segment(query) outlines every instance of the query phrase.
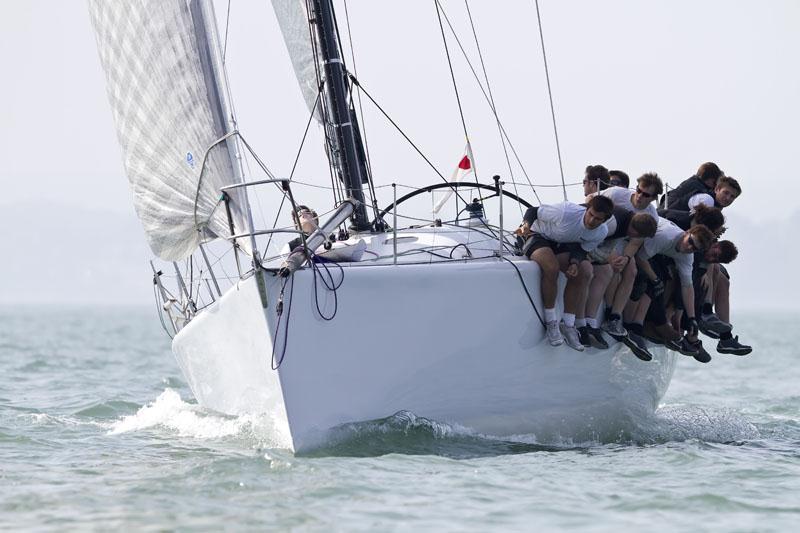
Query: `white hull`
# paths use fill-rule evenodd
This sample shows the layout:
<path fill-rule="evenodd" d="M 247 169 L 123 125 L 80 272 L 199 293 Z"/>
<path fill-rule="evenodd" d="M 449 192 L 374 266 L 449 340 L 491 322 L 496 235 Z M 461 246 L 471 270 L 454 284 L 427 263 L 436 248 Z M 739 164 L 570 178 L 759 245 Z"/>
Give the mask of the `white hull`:
<path fill-rule="evenodd" d="M 199 404 L 225 413 L 268 412 L 289 424 L 292 448 L 300 452 L 323 444 L 328 430 L 343 423 L 382 418 L 403 410 L 441 422 L 461 425 L 487 435 L 535 434 L 538 440 L 612 438 L 625 428 L 633 413 L 652 413 L 668 388 L 675 366 L 675 354 L 656 347 L 653 362 L 641 362 L 624 346 L 615 342 L 610 350 L 577 352 L 567 347 L 550 348 L 513 267 L 506 260 L 489 259 L 431 264 L 344 264 L 344 280 L 337 292 L 339 308 L 333 321 L 324 321 L 317 312 L 311 269 L 295 273 L 288 339 L 284 358 L 278 372 L 270 367 L 277 318 L 276 305 L 282 280 L 264 271 L 268 307 L 262 310 L 255 277 L 243 281 L 188 324 L 174 339 L 173 350 Z M 540 311 L 538 267 L 529 260 L 514 258 Z M 333 295 L 318 286 L 320 307 L 325 314 L 333 313 Z M 287 285 L 277 348 L 281 351 L 290 290 Z"/>

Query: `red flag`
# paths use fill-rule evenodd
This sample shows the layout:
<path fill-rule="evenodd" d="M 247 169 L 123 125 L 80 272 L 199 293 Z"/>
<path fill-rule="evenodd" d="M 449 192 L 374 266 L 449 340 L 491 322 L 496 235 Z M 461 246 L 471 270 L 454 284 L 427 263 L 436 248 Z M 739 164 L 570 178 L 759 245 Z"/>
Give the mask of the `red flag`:
<path fill-rule="evenodd" d="M 474 171 L 473 164 L 473 157 L 470 143 L 468 141 L 465 147 L 464 153 L 453 173 L 449 181 L 452 182 L 459 182 L 463 181 L 465 177 Z M 444 196 L 436 204 L 433 210 L 433 214 L 436 215 L 453 194 L 453 189 L 448 189 Z"/>

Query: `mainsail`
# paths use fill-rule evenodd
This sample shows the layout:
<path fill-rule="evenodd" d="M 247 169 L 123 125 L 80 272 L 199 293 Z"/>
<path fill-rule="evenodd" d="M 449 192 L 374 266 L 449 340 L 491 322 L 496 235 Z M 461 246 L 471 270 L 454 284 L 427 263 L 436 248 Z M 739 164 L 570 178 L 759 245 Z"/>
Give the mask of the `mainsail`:
<path fill-rule="evenodd" d="M 318 92 L 317 79 L 314 56 L 309 32 L 308 17 L 305 0 L 272 0 L 272 5 L 284 39 L 301 92 L 310 112 L 315 109 Z M 321 117 L 320 108 L 316 107 L 315 116 L 319 121 Z"/>
<path fill-rule="evenodd" d="M 105 71 L 108 93 L 136 209 L 153 253 L 165 260 L 178 260 L 192 253 L 200 242 L 231 233 L 220 191 L 221 187 L 242 181 L 233 157 L 233 138 L 218 143 L 229 131 L 230 107 L 227 102 L 212 6 L 205 0 L 129 0 L 123 1 L 89 0 L 101 63 Z M 248 231 L 245 214 L 247 207 L 244 195 L 232 195 L 231 210 L 235 234 Z"/>

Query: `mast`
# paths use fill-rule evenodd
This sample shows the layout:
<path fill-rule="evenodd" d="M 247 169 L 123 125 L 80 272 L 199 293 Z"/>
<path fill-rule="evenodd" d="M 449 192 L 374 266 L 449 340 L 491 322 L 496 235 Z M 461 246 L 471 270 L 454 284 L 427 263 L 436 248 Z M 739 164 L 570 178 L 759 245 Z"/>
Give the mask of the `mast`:
<path fill-rule="evenodd" d="M 347 190 L 348 196 L 358 202 L 351 218 L 353 228 L 357 231 L 364 231 L 370 229 L 362 183 L 367 180 L 364 152 L 357 130 L 356 114 L 351 113 L 348 105 L 349 83 L 347 79 L 334 21 L 332 0 L 310 0 L 314 15 L 310 21 L 315 27 L 325 78 L 324 92 L 329 103 L 330 127 L 333 131 L 333 156 L 335 168 Z"/>

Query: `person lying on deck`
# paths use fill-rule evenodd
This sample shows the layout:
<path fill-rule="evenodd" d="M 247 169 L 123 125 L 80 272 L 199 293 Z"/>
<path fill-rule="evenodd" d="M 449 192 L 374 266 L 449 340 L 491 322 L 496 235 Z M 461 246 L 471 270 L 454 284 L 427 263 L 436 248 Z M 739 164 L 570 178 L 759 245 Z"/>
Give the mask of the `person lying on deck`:
<path fill-rule="evenodd" d="M 565 342 L 577 351 L 583 351 L 574 322 L 578 306 L 584 303 L 582 298 L 592 277 L 592 268 L 586 253 L 593 250 L 607 237 L 608 229 L 604 223 L 612 216 L 613 204 L 610 199 L 597 195 L 584 206 L 568 202 L 529 208 L 524 215 L 523 223 L 517 231 L 520 236 L 527 239 L 523 247 L 524 255 L 537 263 L 541 270 L 541 287 L 548 341 L 555 347 Z M 559 270 L 567 275 L 567 283 L 564 293 L 564 311 L 560 325 L 555 310 Z"/>

